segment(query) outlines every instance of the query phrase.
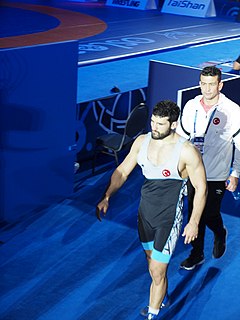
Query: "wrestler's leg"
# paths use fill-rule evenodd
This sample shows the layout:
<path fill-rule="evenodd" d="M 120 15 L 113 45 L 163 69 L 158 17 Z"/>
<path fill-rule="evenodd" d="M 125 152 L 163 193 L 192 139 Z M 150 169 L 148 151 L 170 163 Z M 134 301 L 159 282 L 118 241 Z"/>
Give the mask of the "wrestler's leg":
<path fill-rule="evenodd" d="M 159 262 L 155 260 L 150 258 L 149 261 L 149 272 L 152 279 L 150 290 L 149 306 L 154 309 L 159 310 L 165 296 L 167 292 L 167 287 L 168 283 L 167 278 L 167 270 L 168 264 Z"/>
<path fill-rule="evenodd" d="M 167 254 L 164 254 L 157 249 L 154 248 L 154 244 L 157 237 L 158 239 L 157 244 L 163 247 L 168 245 L 169 242 L 168 237 L 171 231 L 171 225 L 168 229 L 168 233 L 163 236 L 166 230 L 155 230 L 151 227 L 147 221 L 145 221 L 139 214 L 138 221 L 138 228 L 140 240 L 141 242 L 147 258 L 149 271 L 152 281 L 150 288 L 149 305 L 147 311 L 158 315 L 159 309 L 163 306 L 162 304 L 167 292 L 167 278 L 166 276 L 168 263 L 171 255 Z M 144 314 L 141 312 L 142 316 Z"/>

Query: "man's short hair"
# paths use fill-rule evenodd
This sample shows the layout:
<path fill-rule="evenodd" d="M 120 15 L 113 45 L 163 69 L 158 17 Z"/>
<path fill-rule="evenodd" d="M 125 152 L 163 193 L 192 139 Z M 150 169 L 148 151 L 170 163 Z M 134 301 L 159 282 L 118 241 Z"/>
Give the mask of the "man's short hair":
<path fill-rule="evenodd" d="M 215 66 L 208 66 L 204 68 L 203 68 L 200 75 L 205 76 L 217 76 L 218 78 L 218 82 L 220 82 L 222 77 L 222 74 L 220 69 Z"/>
<path fill-rule="evenodd" d="M 161 117 L 167 117 L 170 123 L 171 124 L 179 119 L 180 109 L 176 103 L 170 100 L 164 100 L 159 102 L 154 106 L 153 111 L 152 115 L 156 116 L 163 118 Z"/>

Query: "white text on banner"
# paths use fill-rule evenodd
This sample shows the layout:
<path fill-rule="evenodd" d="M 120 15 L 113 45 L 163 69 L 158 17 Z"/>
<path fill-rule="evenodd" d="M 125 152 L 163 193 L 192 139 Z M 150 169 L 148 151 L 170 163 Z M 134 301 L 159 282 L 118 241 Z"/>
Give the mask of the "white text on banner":
<path fill-rule="evenodd" d="M 169 13 L 173 14 L 190 16 L 201 17 L 212 17 L 216 16 L 215 6 L 213 0 L 165 0 L 161 12 L 165 13 Z"/>
<path fill-rule="evenodd" d="M 142 10 L 157 9 L 157 6 L 155 0 L 107 0 L 106 3 L 106 5 L 111 6 L 127 8 Z"/>

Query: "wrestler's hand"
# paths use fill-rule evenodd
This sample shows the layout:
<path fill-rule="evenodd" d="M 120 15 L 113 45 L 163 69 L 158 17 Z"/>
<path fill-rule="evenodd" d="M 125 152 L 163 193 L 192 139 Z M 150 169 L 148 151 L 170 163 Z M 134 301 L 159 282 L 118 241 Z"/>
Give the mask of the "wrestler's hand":
<path fill-rule="evenodd" d="M 191 243 L 190 242 L 195 240 L 197 238 L 198 232 L 198 225 L 195 223 L 189 222 L 185 227 L 182 236 L 186 236 L 185 237 L 184 243 L 187 244 Z"/>
<path fill-rule="evenodd" d="M 105 196 L 98 204 L 96 208 L 96 215 L 99 221 L 102 221 L 101 217 L 101 213 L 102 211 L 104 216 L 105 216 L 109 206 L 109 202 L 107 198 Z"/>

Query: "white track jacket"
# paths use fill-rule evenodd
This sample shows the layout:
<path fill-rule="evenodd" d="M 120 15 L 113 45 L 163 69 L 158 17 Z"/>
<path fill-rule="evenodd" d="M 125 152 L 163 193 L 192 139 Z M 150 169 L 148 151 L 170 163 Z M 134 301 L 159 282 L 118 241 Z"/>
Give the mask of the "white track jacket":
<path fill-rule="evenodd" d="M 177 128 L 177 132 L 185 138 L 191 139 L 195 136 L 205 136 L 203 160 L 205 167 L 208 181 L 223 181 L 227 179 L 230 173 L 231 165 L 232 167 L 232 171 L 231 175 L 239 178 L 240 170 L 240 107 L 221 93 L 217 105 L 213 107 L 206 113 L 201 104 L 202 95 L 198 95 L 193 99 L 189 100 L 184 107 L 180 122 Z M 208 128 L 207 130 L 208 123 L 210 123 Z M 210 115 L 214 112 L 213 116 Z"/>

